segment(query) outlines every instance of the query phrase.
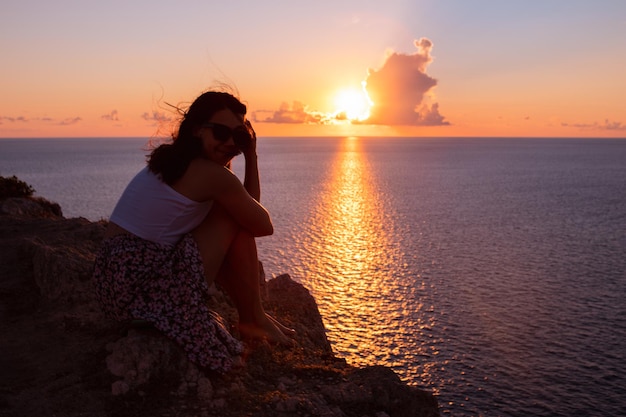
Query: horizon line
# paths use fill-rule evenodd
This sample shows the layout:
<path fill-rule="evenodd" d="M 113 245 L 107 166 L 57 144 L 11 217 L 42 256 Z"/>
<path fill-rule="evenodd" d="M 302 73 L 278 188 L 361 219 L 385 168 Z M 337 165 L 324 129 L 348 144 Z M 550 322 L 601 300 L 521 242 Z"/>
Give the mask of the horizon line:
<path fill-rule="evenodd" d="M 520 135 L 502 136 L 504 135 L 452 135 L 448 136 L 430 135 L 391 135 L 387 136 L 375 135 L 265 135 L 257 137 L 260 139 L 264 138 L 287 139 L 326 138 L 346 138 L 350 137 L 361 138 L 377 138 L 381 139 L 392 138 L 423 139 L 526 139 L 610 139 L 625 140 L 626 136 L 622 137 L 604 136 L 554 136 L 532 135 L 528 136 Z M 8 136 L 0 136 L 0 140 L 42 139 L 154 139 L 156 140 L 169 139 L 169 136 L 26 136 L 22 137 Z"/>

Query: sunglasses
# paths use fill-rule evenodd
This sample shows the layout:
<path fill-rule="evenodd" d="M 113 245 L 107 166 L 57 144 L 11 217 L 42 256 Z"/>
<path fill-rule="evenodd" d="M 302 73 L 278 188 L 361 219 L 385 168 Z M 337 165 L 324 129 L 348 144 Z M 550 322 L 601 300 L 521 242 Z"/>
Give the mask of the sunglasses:
<path fill-rule="evenodd" d="M 203 123 L 203 127 L 211 128 L 215 139 L 220 142 L 225 142 L 232 137 L 235 144 L 240 150 L 246 149 L 250 144 L 252 140 L 252 135 L 248 128 L 244 127 L 237 127 L 233 129 L 225 125 L 217 123 Z"/>

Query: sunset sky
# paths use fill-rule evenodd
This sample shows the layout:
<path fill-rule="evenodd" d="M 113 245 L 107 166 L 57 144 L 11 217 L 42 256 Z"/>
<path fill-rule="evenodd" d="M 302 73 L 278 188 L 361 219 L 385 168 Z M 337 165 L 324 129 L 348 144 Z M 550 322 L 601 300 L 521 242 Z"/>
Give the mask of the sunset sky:
<path fill-rule="evenodd" d="M 451 0 L 319 1 L 235 0 L 223 1 L 73 0 L 14 0 L 0 4 L 0 137 L 75 137 L 150 136 L 169 128 L 175 116 L 165 103 L 183 105 L 220 81 L 237 89 L 260 136 L 364 135 L 369 136 L 498 136 L 626 137 L 626 0 Z"/>

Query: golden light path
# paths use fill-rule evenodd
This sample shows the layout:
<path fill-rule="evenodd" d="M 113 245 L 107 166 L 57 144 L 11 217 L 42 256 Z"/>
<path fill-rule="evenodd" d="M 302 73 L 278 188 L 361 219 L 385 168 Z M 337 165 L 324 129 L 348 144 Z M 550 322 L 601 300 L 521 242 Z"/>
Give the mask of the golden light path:
<path fill-rule="evenodd" d="M 403 262 L 404 255 L 396 238 L 394 214 L 369 165 L 358 138 L 345 138 L 342 143 L 322 189 L 313 193 L 317 202 L 300 248 L 300 261 L 304 268 L 303 284 L 310 289 L 317 301 L 328 332 L 328 337 L 336 353 L 354 365 L 384 365 L 398 368 L 405 376 L 419 374 L 423 379 L 429 372 L 429 364 L 421 360 L 433 353 L 426 344 L 420 342 L 422 330 L 432 327 L 431 317 L 419 300 L 423 284 L 418 277 L 410 277 Z"/>

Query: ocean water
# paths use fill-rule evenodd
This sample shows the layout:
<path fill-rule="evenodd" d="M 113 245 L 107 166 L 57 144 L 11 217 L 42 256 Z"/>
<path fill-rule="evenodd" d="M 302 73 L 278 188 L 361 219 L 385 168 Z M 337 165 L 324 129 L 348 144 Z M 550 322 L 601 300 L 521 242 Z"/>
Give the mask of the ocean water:
<path fill-rule="evenodd" d="M 592 139 L 347 138 L 261 138 L 259 148 L 263 203 L 272 212 L 276 235 L 258 240 L 260 257 L 269 276 L 287 273 L 310 289 L 319 305 L 334 351 L 355 365 L 383 364 L 392 367 L 404 381 L 437 394 L 443 415 L 460 416 L 626 416 L 626 140 Z M 127 182 L 144 163 L 146 139 L 58 139 L 4 140 L 0 140 L 0 176 L 16 175 L 33 186 L 39 195 L 60 203 L 66 217 L 107 218 Z M 234 162 L 234 170 L 241 176 L 243 160 Z"/>

